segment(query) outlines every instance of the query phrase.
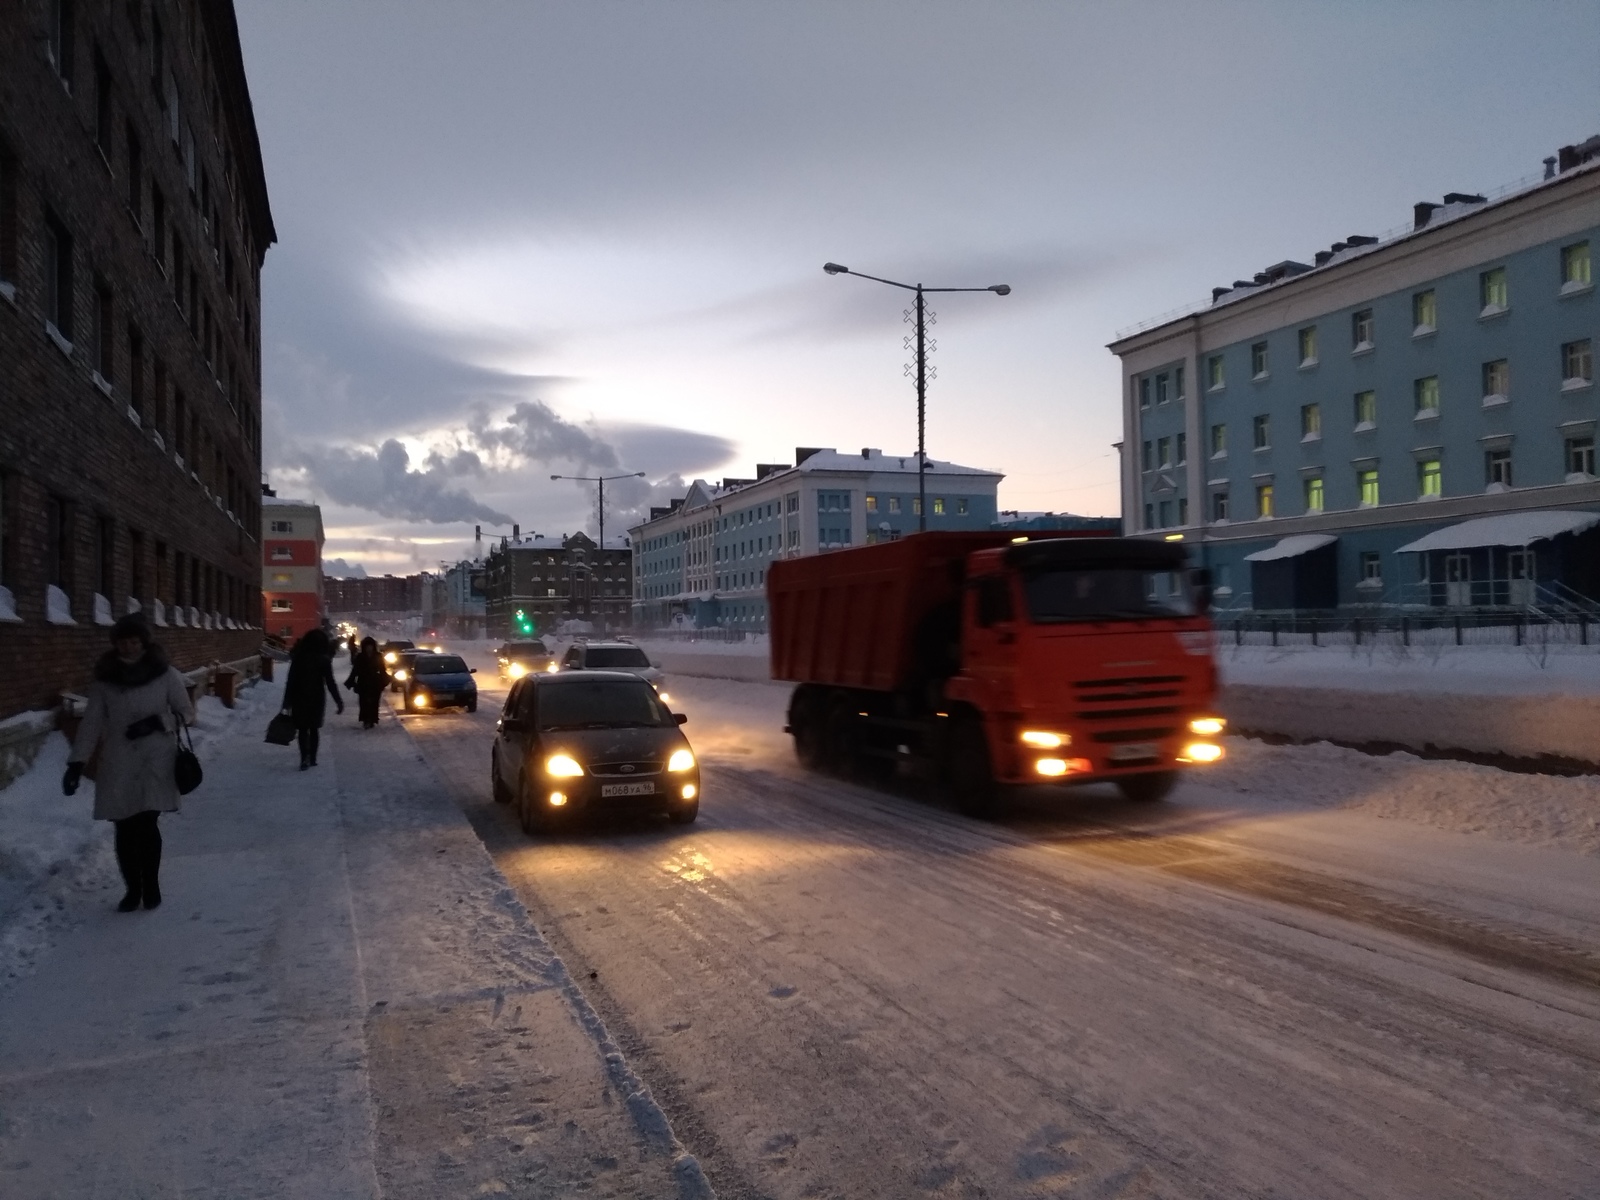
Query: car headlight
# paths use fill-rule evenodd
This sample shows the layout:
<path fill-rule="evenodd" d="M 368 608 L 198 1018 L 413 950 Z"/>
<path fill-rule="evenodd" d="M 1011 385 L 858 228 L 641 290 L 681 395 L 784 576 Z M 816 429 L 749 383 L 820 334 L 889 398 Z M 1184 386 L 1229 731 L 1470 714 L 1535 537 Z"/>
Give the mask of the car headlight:
<path fill-rule="evenodd" d="M 560 668 L 558 663 L 552 662 L 548 667 L 548 673 L 554 674 L 558 672 Z"/>
<path fill-rule="evenodd" d="M 397 653 L 392 651 L 385 653 L 384 658 L 385 663 L 393 665 L 397 660 Z"/>
<path fill-rule="evenodd" d="M 563 753 L 558 753 L 547 758 L 545 764 L 545 773 L 553 777 L 578 777 L 584 774 L 582 766 L 572 757 Z"/>
<path fill-rule="evenodd" d="M 522 663 L 513 663 L 509 666 L 508 673 L 514 679 L 520 679 L 527 673 L 527 669 Z"/>
<path fill-rule="evenodd" d="M 670 702 L 671 698 L 667 692 L 663 691 L 658 693 L 658 698 L 663 702 Z"/>
<path fill-rule="evenodd" d="M 669 758 L 666 769 L 670 772 L 682 772 L 692 769 L 695 765 L 695 759 L 691 751 L 685 747 L 673 752 Z"/>
<path fill-rule="evenodd" d="M 1045 731 L 1028 730 L 1021 733 L 1020 739 L 1024 744 L 1041 749 L 1055 749 L 1071 743 L 1070 735 L 1066 735 Z"/>
<path fill-rule="evenodd" d="M 1224 719 L 1216 717 L 1203 717 L 1194 719 L 1189 722 L 1189 729 L 1194 734 L 1202 736 L 1217 736 L 1224 732 L 1227 723 Z"/>
<path fill-rule="evenodd" d="M 405 682 L 408 678 L 408 672 L 402 668 L 394 671 L 394 679 L 398 682 Z"/>
<path fill-rule="evenodd" d="M 429 703 L 429 696 L 427 692 L 423 691 L 419 691 L 413 695 L 411 703 L 416 707 L 426 707 Z"/>

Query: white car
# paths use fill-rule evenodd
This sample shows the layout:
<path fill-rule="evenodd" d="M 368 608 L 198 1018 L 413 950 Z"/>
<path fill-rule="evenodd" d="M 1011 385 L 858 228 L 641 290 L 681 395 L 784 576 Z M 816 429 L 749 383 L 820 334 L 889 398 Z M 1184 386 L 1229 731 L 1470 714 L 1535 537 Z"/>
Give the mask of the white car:
<path fill-rule="evenodd" d="M 633 643 L 618 641 L 588 641 L 574 644 L 564 654 L 559 665 L 559 671 L 563 672 L 589 669 L 628 672 L 650 683 L 662 701 L 670 703 L 671 698 L 666 689 L 665 675 L 650 662 L 643 649 Z"/>

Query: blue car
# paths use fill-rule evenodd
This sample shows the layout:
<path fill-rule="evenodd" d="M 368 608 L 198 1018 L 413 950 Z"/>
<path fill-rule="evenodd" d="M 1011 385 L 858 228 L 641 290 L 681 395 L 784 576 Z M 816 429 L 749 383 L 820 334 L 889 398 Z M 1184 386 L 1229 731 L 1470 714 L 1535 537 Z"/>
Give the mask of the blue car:
<path fill-rule="evenodd" d="M 449 707 L 463 707 L 469 712 L 475 712 L 477 707 L 477 688 L 472 676 L 477 669 L 468 667 L 460 656 L 447 654 L 421 654 L 412 662 L 402 687 L 402 710 L 406 712 L 420 712 Z"/>

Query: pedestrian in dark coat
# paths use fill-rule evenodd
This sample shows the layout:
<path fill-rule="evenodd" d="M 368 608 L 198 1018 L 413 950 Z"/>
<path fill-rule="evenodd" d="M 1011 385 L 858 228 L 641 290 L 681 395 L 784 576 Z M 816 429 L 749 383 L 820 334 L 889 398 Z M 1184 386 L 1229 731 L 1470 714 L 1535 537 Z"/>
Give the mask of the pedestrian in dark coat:
<path fill-rule="evenodd" d="M 122 912 L 157 908 L 161 902 L 159 875 L 162 841 L 157 822 L 160 812 L 178 812 L 181 803 L 174 772 L 177 722 L 192 723 L 195 716 L 184 677 L 171 667 L 162 647 L 152 644 L 150 630 L 142 617 L 133 613 L 117 621 L 111 631 L 112 648 L 97 662 L 85 714 L 73 744 L 63 782 L 64 794 L 74 795 L 86 764 L 98 748 L 100 756 L 95 779 L 94 819 L 114 822 L 116 857 L 127 891 L 117 909 Z"/>
<path fill-rule="evenodd" d="M 351 671 L 344 685 L 356 692 L 359 699 L 359 719 L 363 729 L 375 728 L 379 719 L 378 703 L 391 678 L 374 638 L 368 636 L 362 640 L 359 651 L 353 658 Z"/>
<path fill-rule="evenodd" d="M 325 694 L 332 697 L 339 713 L 344 711 L 344 703 L 338 694 L 332 671 L 332 645 L 325 631 L 314 629 L 301 636 L 291 650 L 289 668 L 284 695 L 283 712 L 291 716 L 297 729 L 302 771 L 315 766 L 326 704 Z"/>

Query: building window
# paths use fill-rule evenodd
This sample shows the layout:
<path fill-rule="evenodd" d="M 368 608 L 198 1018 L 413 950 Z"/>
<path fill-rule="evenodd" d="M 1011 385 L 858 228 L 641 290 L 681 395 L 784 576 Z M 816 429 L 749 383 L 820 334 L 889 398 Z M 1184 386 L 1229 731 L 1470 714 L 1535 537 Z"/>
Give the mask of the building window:
<path fill-rule="evenodd" d="M 1187 459 L 1187 437 L 1185 433 L 1178 433 L 1175 437 L 1175 464 L 1180 465 L 1186 464 Z"/>
<path fill-rule="evenodd" d="M 288 534 L 293 532 L 293 525 L 292 521 L 286 520 L 274 520 L 270 522 L 270 531 L 275 534 Z"/>
<path fill-rule="evenodd" d="M 1324 482 L 1322 476 L 1312 476 L 1306 478 L 1303 482 L 1305 508 L 1308 513 L 1317 513 L 1324 511 L 1325 503 Z"/>
<path fill-rule="evenodd" d="M 1436 293 L 1432 288 L 1412 295 L 1413 336 L 1424 336 L 1435 332 L 1437 328 L 1437 306 Z"/>
<path fill-rule="evenodd" d="M 1254 450 L 1264 450 L 1270 448 L 1270 414 L 1262 414 L 1254 417 L 1253 423 Z"/>
<path fill-rule="evenodd" d="M 1321 439 L 1322 429 L 1320 410 L 1320 404 L 1316 403 L 1301 406 L 1302 441 L 1309 441 Z"/>
<path fill-rule="evenodd" d="M 1164 500 L 1159 502 L 1158 508 L 1159 516 L 1159 528 L 1169 528 L 1173 525 L 1172 504 L 1171 500 Z"/>
<path fill-rule="evenodd" d="M 1298 338 L 1300 364 L 1302 368 L 1313 366 L 1318 362 L 1317 345 L 1317 331 L 1315 326 L 1299 329 Z"/>
<path fill-rule="evenodd" d="M 1358 491 L 1360 498 L 1360 507 L 1366 508 L 1378 506 L 1380 502 L 1379 481 L 1378 469 L 1372 468 L 1358 470 L 1357 475 Z"/>
<path fill-rule="evenodd" d="M 922 497 L 914 497 L 911 502 L 913 515 L 922 515 L 923 507 Z"/>
<path fill-rule="evenodd" d="M 1563 388 L 1568 389 L 1586 386 L 1593 382 L 1591 339 L 1582 339 L 1562 345 L 1562 364 Z"/>
<path fill-rule="evenodd" d="M 1492 316 L 1504 312 L 1509 307 L 1507 278 L 1505 268 L 1501 267 L 1489 270 L 1480 274 L 1480 316 Z"/>
<path fill-rule="evenodd" d="M 1138 380 L 1139 403 L 1141 409 L 1148 409 L 1151 404 L 1151 379 L 1147 376 Z"/>
<path fill-rule="evenodd" d="M 1266 378 L 1269 374 L 1269 365 L 1268 342 L 1258 342 L 1251 346 L 1252 377 L 1257 380 Z"/>
<path fill-rule="evenodd" d="M 957 515 L 967 515 L 969 511 L 969 500 L 963 497 L 957 499 L 956 503 L 957 507 Z"/>
<path fill-rule="evenodd" d="M 1437 417 L 1440 405 L 1439 381 L 1437 376 L 1430 376 L 1414 380 L 1414 408 L 1417 417 Z"/>
<path fill-rule="evenodd" d="M 73 0 L 49 0 L 49 22 L 47 34 L 47 50 L 59 77 L 70 90 L 74 74 L 75 44 L 75 17 Z"/>
<path fill-rule="evenodd" d="M 943 515 L 945 512 L 945 499 L 942 497 L 935 497 L 933 500 L 933 515 Z"/>
<path fill-rule="evenodd" d="M 1370 308 L 1352 313 L 1352 352 L 1359 352 L 1371 349 L 1374 344 L 1374 313 Z"/>
<path fill-rule="evenodd" d="M 1220 423 L 1210 426 L 1210 437 L 1211 457 L 1216 458 L 1226 457 L 1227 452 L 1226 425 Z"/>
<path fill-rule="evenodd" d="M 0 281 L 15 281 L 17 274 L 17 212 L 16 161 L 7 148 L 4 142 L 0 140 Z"/>
<path fill-rule="evenodd" d="M 1168 437 L 1163 437 L 1157 440 L 1157 453 L 1158 467 L 1167 468 L 1172 465 L 1171 443 L 1172 439 Z"/>
<path fill-rule="evenodd" d="M 1367 587 L 1381 587 L 1382 583 L 1381 568 L 1381 557 L 1379 553 L 1374 551 L 1362 551 L 1359 558 L 1360 584 Z"/>
<path fill-rule="evenodd" d="M 1179 526 L 1187 526 L 1189 522 L 1189 509 L 1187 497 L 1180 497 L 1177 502 L 1177 522 Z"/>
<path fill-rule="evenodd" d="M 1512 470 L 1511 453 L 1509 449 L 1492 449 L 1485 452 L 1485 471 L 1486 485 L 1493 487 L 1510 488 L 1512 484 Z"/>
<path fill-rule="evenodd" d="M 1375 428 L 1377 413 L 1375 391 L 1367 390 L 1355 394 L 1353 403 L 1355 428 L 1359 430 Z"/>
<path fill-rule="evenodd" d="M 293 601 L 289 598 L 273 598 L 271 601 L 271 611 L 274 613 L 288 613 L 293 611 Z"/>
<path fill-rule="evenodd" d="M 1229 518 L 1229 493 L 1225 491 L 1219 491 L 1212 494 L 1212 521 L 1217 522 L 1227 522 Z"/>
<path fill-rule="evenodd" d="M 113 153 L 113 90 L 109 68 L 97 50 L 94 56 L 95 111 L 95 140 L 97 146 L 108 165 Z"/>
<path fill-rule="evenodd" d="M 1170 402 L 1169 387 L 1169 375 L 1162 373 L 1156 377 L 1156 403 L 1161 406 Z"/>
<path fill-rule="evenodd" d="M 1485 405 L 1505 402 L 1509 396 L 1509 362 L 1505 358 L 1484 363 L 1482 369 L 1483 401 Z"/>
<path fill-rule="evenodd" d="M 1569 476 L 1593 477 L 1595 473 L 1595 450 L 1593 435 L 1582 437 L 1571 438 L 1565 441 L 1565 454 L 1566 470 Z"/>
<path fill-rule="evenodd" d="M 1208 387 L 1211 390 L 1221 390 L 1225 385 L 1224 359 L 1222 355 L 1208 357 L 1207 371 Z"/>
<path fill-rule="evenodd" d="M 1185 367 L 1180 365 L 1175 369 L 1174 376 L 1174 389 L 1175 399 L 1180 402 L 1184 401 L 1185 397 Z"/>
<path fill-rule="evenodd" d="M 46 216 L 44 228 L 45 275 L 45 314 L 47 321 L 62 338 L 70 342 L 73 336 L 73 296 L 74 280 L 72 239 L 61 224 L 52 216 Z"/>
<path fill-rule="evenodd" d="M 1270 483 L 1264 483 L 1256 485 L 1256 518 L 1270 518 L 1274 516 L 1274 486 Z"/>
<path fill-rule="evenodd" d="M 102 380 L 108 384 L 112 382 L 114 375 L 113 299 L 109 288 L 102 283 L 95 288 L 95 301 L 94 348 L 96 368 Z"/>
<path fill-rule="evenodd" d="M 1418 498 L 1442 497 L 1442 465 L 1440 459 L 1427 459 L 1417 463 L 1418 482 Z"/>
<path fill-rule="evenodd" d="M 901 499 L 897 496 L 889 497 L 888 506 L 888 511 L 892 514 L 898 514 L 901 510 Z"/>
<path fill-rule="evenodd" d="M 1566 293 L 1583 290 L 1592 285 L 1589 242 L 1585 241 L 1561 248 L 1561 291 Z"/>
<path fill-rule="evenodd" d="M 1154 505 L 1147 502 L 1144 506 L 1144 529 L 1155 529 Z"/>
<path fill-rule="evenodd" d="M 46 551 L 47 583 L 57 587 L 70 595 L 72 591 L 72 512 L 70 502 L 52 495 L 46 503 Z"/>
<path fill-rule="evenodd" d="M 867 512 L 876 512 L 878 508 L 878 499 L 876 495 L 868 494 L 865 498 L 865 507 Z"/>

